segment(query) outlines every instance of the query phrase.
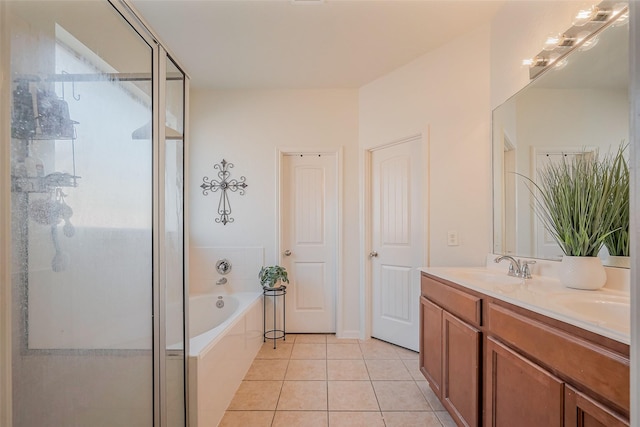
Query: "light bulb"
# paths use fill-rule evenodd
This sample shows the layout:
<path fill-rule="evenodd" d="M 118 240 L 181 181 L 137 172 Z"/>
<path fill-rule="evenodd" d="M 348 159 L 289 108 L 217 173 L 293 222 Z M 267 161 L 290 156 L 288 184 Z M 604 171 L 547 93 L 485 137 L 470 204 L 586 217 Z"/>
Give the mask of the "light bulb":
<path fill-rule="evenodd" d="M 597 9 L 595 6 L 589 7 L 591 8 L 581 10 L 577 13 L 572 22 L 574 26 L 582 26 L 589 22 L 597 11 Z"/>
<path fill-rule="evenodd" d="M 544 43 L 543 50 L 548 51 L 550 51 L 556 48 L 561 39 L 559 35 L 549 35 Z"/>

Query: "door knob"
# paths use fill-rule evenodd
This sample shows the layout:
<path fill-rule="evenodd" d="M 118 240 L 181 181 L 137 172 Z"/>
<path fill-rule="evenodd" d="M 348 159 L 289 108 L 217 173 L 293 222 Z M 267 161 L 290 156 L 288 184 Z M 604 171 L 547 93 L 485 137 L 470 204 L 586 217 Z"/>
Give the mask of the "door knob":
<path fill-rule="evenodd" d="M 285 256 L 289 256 L 293 253 L 289 250 L 285 250 L 284 253 Z"/>
<path fill-rule="evenodd" d="M 371 251 L 369 254 L 369 258 L 371 258 L 378 257 L 378 253 L 375 251 Z"/>

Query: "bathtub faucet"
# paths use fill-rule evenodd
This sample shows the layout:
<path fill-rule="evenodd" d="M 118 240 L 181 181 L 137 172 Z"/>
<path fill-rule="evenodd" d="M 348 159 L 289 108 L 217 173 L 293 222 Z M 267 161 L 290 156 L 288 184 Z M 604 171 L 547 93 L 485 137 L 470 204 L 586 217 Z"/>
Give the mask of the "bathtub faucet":
<path fill-rule="evenodd" d="M 227 283 L 227 278 L 223 277 L 217 280 L 216 285 L 223 285 Z"/>

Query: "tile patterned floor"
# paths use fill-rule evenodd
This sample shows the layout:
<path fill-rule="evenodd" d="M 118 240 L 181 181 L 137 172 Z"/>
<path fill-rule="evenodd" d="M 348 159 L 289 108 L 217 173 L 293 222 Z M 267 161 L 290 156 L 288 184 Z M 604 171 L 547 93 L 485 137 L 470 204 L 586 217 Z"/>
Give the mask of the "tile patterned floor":
<path fill-rule="evenodd" d="M 454 427 L 455 423 L 434 395 L 418 368 L 418 353 L 374 339 L 366 341 L 337 339 L 334 335 L 312 334 L 288 334 L 286 341 L 278 341 L 276 350 L 270 341 L 262 347 L 229 406 L 220 425 L 224 427 L 298 427 L 330 426 L 335 427 L 357 426 L 368 427 Z"/>

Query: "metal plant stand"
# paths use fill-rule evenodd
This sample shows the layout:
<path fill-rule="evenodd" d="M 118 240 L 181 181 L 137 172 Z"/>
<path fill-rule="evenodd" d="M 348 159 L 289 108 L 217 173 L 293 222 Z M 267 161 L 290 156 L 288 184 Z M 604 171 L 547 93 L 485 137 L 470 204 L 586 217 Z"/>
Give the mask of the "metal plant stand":
<path fill-rule="evenodd" d="M 281 339 L 286 342 L 286 286 L 283 285 L 277 288 L 263 288 L 263 343 L 268 339 L 273 340 L 274 349 L 276 349 L 276 340 Z M 273 305 L 273 329 L 267 330 L 266 327 L 266 303 L 267 297 L 272 297 Z M 277 298 L 282 296 L 283 308 L 283 316 L 282 329 L 277 329 L 276 323 L 277 311 Z"/>

